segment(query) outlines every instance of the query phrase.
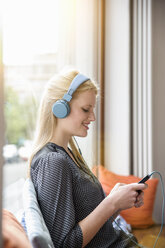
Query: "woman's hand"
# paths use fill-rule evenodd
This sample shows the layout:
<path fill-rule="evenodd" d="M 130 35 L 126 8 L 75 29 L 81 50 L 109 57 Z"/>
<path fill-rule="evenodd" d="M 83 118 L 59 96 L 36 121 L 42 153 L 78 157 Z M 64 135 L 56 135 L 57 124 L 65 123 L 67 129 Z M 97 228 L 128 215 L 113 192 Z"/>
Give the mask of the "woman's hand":
<path fill-rule="evenodd" d="M 137 209 L 138 208 L 141 207 L 144 203 L 143 199 L 144 195 L 144 193 L 142 190 L 140 194 L 139 193 L 136 199 L 136 201 L 134 205 Z"/>
<path fill-rule="evenodd" d="M 144 192 L 138 193 L 137 190 L 141 190 L 142 191 L 147 188 L 147 185 L 145 184 L 141 184 L 135 183 L 129 184 L 117 183 L 111 191 L 109 195 L 107 197 L 110 201 L 110 202 L 114 204 L 117 211 L 119 211 L 130 208 L 134 206 L 138 208 L 144 204 L 143 201 Z"/>

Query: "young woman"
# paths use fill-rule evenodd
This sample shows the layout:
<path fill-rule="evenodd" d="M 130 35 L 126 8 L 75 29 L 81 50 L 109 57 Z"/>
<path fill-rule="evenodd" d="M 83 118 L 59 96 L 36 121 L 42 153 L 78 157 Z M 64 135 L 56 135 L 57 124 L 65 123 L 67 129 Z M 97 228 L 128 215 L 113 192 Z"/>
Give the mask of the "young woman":
<path fill-rule="evenodd" d="M 86 137 L 91 122 L 95 121 L 95 116 L 94 111 L 97 92 L 97 87 L 91 80 L 75 71 L 72 71 L 64 75 L 60 75 L 50 81 L 45 90 L 40 106 L 38 123 L 36 131 L 36 138 L 34 144 L 33 152 L 30 159 L 30 175 L 36 190 L 39 204 L 46 224 L 55 247 L 67 247 L 71 248 L 88 247 L 92 248 L 115 247 L 135 247 L 128 237 L 115 230 L 112 223 L 114 218 L 122 210 L 143 205 L 143 192 L 138 195 L 137 190 L 144 190 L 147 185 L 134 183 L 129 185 L 117 184 L 113 189 L 110 194 L 106 197 L 99 182 L 89 169 L 74 142 L 73 136 Z"/>

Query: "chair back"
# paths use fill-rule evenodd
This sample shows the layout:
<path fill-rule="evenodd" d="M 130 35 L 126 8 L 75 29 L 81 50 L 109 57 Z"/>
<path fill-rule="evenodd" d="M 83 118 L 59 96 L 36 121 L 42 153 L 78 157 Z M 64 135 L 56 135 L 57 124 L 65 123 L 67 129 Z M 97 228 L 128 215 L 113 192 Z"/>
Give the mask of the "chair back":
<path fill-rule="evenodd" d="M 31 243 L 33 248 L 55 248 L 51 239 L 49 231 L 46 225 L 42 214 L 39 206 L 35 189 L 32 181 L 29 177 L 25 182 L 23 190 L 23 202 L 25 214 L 25 221 L 27 233 L 29 239 Z"/>

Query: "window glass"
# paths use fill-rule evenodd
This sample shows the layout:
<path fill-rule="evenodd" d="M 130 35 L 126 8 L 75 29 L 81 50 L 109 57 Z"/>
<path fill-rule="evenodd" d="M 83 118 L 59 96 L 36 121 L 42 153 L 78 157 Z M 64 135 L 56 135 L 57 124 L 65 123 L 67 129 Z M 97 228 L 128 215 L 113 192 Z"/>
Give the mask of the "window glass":
<path fill-rule="evenodd" d="M 75 67 L 95 79 L 96 65 L 96 46 L 94 44 L 96 32 L 92 32 L 95 28 L 95 21 L 96 17 L 94 7 L 94 1 L 88 3 L 90 7 L 87 11 L 87 1 L 63 0 L 3 0 L 3 53 L 4 75 L 4 88 L 5 102 L 4 106 L 5 120 L 5 144 L 3 148 L 3 155 L 5 160 L 3 182 L 4 186 L 3 203 L 4 207 L 17 214 L 22 206 L 22 188 L 27 172 L 27 163 L 33 141 L 38 107 L 44 86 L 49 79 L 65 67 Z M 86 155 L 87 163 L 92 157 L 91 152 L 92 148 L 87 150 L 86 141 L 92 145 L 93 141 L 93 134 L 91 129 L 88 138 L 83 141 L 80 145 Z M 84 13 L 84 18 L 82 18 L 82 13 Z M 88 11 L 93 14 L 89 15 Z"/>
<path fill-rule="evenodd" d="M 27 162 L 30 152 L 34 135 L 38 104 L 45 84 L 57 71 L 57 67 L 58 29 L 58 1 L 54 0 L 39 1 L 25 0 L 5 0 L 3 3 L 3 52 L 5 100 L 4 112 L 5 114 L 5 144 L 3 148 L 3 155 L 5 160 L 3 181 L 4 187 L 3 202 L 3 206 L 15 213 L 20 208 L 22 203 L 21 198 L 22 188 L 27 172 Z"/>

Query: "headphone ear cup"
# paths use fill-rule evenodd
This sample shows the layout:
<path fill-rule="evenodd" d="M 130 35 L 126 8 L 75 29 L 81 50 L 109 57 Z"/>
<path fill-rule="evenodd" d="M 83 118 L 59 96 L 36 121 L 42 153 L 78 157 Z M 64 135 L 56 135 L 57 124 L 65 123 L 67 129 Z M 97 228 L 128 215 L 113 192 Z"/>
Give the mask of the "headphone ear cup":
<path fill-rule="evenodd" d="M 52 109 L 52 111 L 54 115 L 58 118 L 64 118 L 68 116 L 70 112 L 70 107 L 68 103 L 64 100 L 58 100 L 53 104 Z"/>

